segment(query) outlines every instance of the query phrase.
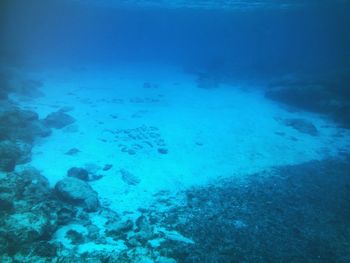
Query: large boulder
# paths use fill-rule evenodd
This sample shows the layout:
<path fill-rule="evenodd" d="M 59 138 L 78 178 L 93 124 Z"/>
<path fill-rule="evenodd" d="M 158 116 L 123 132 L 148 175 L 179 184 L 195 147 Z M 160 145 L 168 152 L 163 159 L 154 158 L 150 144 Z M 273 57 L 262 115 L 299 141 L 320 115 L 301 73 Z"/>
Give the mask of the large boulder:
<path fill-rule="evenodd" d="M 67 172 L 67 176 L 69 177 L 73 177 L 84 181 L 88 181 L 89 179 L 89 173 L 86 169 L 77 167 L 71 167 Z"/>
<path fill-rule="evenodd" d="M 22 110 L 15 106 L 7 104 L 6 107 L 0 110 L 0 140 L 21 140 L 27 142 L 33 142 L 36 137 L 45 137 L 49 135 L 51 131 L 39 120 L 38 116 L 35 112 L 26 110 Z"/>
<path fill-rule="evenodd" d="M 45 236 L 49 235 L 51 227 L 50 226 L 50 218 L 42 212 L 35 211 L 37 212 L 32 212 L 16 213 L 9 216 L 5 221 L 4 227 L 7 231 L 6 236 L 9 241 L 13 244 L 21 245 L 35 241 L 45 237 Z"/>
<path fill-rule="evenodd" d="M 55 112 L 51 113 L 44 119 L 44 123 L 49 127 L 59 129 L 61 129 L 75 122 L 75 119 L 71 116 L 66 113 L 64 109 L 62 109 Z"/>
<path fill-rule="evenodd" d="M 12 172 L 17 164 L 25 163 L 31 160 L 31 145 L 26 143 L 22 143 L 20 142 L 16 143 L 11 141 L 6 140 L 4 141 L 0 141 L 0 171 L 8 172 Z"/>
<path fill-rule="evenodd" d="M 69 177 L 60 181 L 55 185 L 55 189 L 59 197 L 63 200 L 74 205 L 78 205 L 82 206 L 85 210 L 90 212 L 98 210 L 99 204 L 98 195 L 92 188 L 89 184 L 79 179 L 73 177 Z"/>
<path fill-rule="evenodd" d="M 60 221 L 59 216 L 60 212 L 66 205 L 58 201 L 49 185 L 48 180 L 35 169 L 28 169 L 18 173 L 12 173 L 0 174 L 0 253 L 14 254 L 26 248 L 31 248 L 44 241 L 48 240 L 56 230 Z"/>
<path fill-rule="evenodd" d="M 42 202 L 48 202 L 52 196 L 52 192 L 50 188 L 48 180 L 37 171 L 37 170 L 29 168 L 19 173 L 7 173 L 4 177 L 0 178 L 0 199 L 5 202 L 12 203 L 14 206 L 16 211 L 31 209 L 33 205 L 37 205 Z"/>

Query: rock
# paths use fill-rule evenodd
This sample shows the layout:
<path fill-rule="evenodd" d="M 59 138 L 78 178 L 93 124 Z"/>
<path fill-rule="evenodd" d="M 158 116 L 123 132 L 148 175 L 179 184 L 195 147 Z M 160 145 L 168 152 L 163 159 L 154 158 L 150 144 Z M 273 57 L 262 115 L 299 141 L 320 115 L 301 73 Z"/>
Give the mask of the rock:
<path fill-rule="evenodd" d="M 265 96 L 270 99 L 283 103 L 290 106 L 314 112 L 326 114 L 344 127 L 349 129 L 350 125 L 350 119 L 349 115 L 350 109 L 349 101 L 350 97 L 349 86 L 350 81 L 349 70 L 345 70 L 344 72 L 336 72 L 333 74 L 316 79 L 313 77 L 294 77 L 273 82 L 269 85 L 269 89 L 266 91 Z"/>
<path fill-rule="evenodd" d="M 89 174 L 87 170 L 83 168 L 73 167 L 67 171 L 67 176 L 70 177 L 74 177 L 84 181 L 88 181 L 89 179 Z"/>
<path fill-rule="evenodd" d="M 71 229 L 66 232 L 66 237 L 70 239 L 71 240 L 71 244 L 78 245 L 84 243 L 84 236 L 83 234 L 79 232 L 74 230 L 75 229 Z"/>
<path fill-rule="evenodd" d="M 30 161 L 31 157 L 31 146 L 27 144 L 17 144 L 11 141 L 6 140 L 4 141 L 0 141 L 0 171 L 8 172 L 12 172 L 17 164 L 24 163 Z"/>
<path fill-rule="evenodd" d="M 329 90 L 323 85 L 315 83 L 311 81 L 304 80 L 298 79 L 294 79 L 290 80 L 281 80 L 277 82 L 270 84 L 270 89 L 264 94 L 268 98 L 288 105 L 306 110 L 317 112 L 327 112 L 332 108 L 331 101 L 332 96 Z"/>
<path fill-rule="evenodd" d="M 103 167 L 103 171 L 107 171 L 111 169 L 113 166 L 112 164 L 107 164 Z"/>
<path fill-rule="evenodd" d="M 60 181 L 55 185 L 55 189 L 59 197 L 60 197 L 65 201 L 74 205 L 81 205 L 85 210 L 90 212 L 95 211 L 99 208 L 99 202 L 97 193 L 93 190 L 89 184 L 79 179 L 73 177 L 69 177 Z"/>
<path fill-rule="evenodd" d="M 0 212 L 7 212 L 7 213 L 13 210 L 13 206 L 14 207 L 12 202 L 10 201 L 12 200 L 1 199 L 0 197 Z"/>
<path fill-rule="evenodd" d="M 16 213 L 8 217 L 5 221 L 5 227 L 7 230 L 7 237 L 9 241 L 13 244 L 20 244 L 29 243 L 40 239 L 52 233 L 50 229 L 50 221 L 48 217 L 44 213 L 40 212 L 26 212 L 22 213 Z"/>
<path fill-rule="evenodd" d="M 312 136 L 317 136 L 319 133 L 316 127 L 309 121 L 303 119 L 291 118 L 292 119 L 287 119 L 283 120 L 283 123 L 287 126 L 291 127 L 297 130 L 302 133 L 308 134 Z"/>
<path fill-rule="evenodd" d="M 51 132 L 49 128 L 44 126 L 42 122 L 38 119 L 38 115 L 32 111 L 26 111 L 22 110 L 8 103 L 6 107 L 0 109 L 0 140 L 10 140 L 14 141 L 19 140 L 27 142 L 33 142 L 36 137 L 44 137 L 48 136 Z"/>
<path fill-rule="evenodd" d="M 130 185 L 133 185 L 134 186 L 140 183 L 140 179 L 130 172 L 125 169 L 121 169 L 120 172 L 122 176 L 122 180 L 126 183 Z"/>
<path fill-rule="evenodd" d="M 40 257 L 49 258 L 51 259 L 57 255 L 57 249 L 58 249 L 56 245 L 46 241 L 40 241 L 33 244 L 30 246 L 31 250 L 31 253 Z"/>
<path fill-rule="evenodd" d="M 142 215 L 136 221 L 136 227 L 137 225 L 136 231 L 135 238 L 139 241 L 144 244 L 145 243 L 149 240 L 153 238 L 154 238 L 154 228 L 146 217 Z"/>
<path fill-rule="evenodd" d="M 133 222 L 129 219 L 130 220 L 120 220 L 110 219 L 112 220 L 108 220 L 105 225 L 106 230 L 105 231 L 108 236 L 111 236 L 119 238 L 120 237 L 127 234 L 128 231 L 132 230 L 133 226 Z"/>
<path fill-rule="evenodd" d="M 28 169 L 18 173 L 8 173 L 2 178 L 0 178 L 0 199 L 7 203 L 11 203 L 14 207 L 14 211 L 19 211 L 26 210 L 30 208 L 34 205 L 39 206 L 37 205 L 43 202 L 49 202 L 52 194 L 49 185 L 48 180 L 40 174 L 37 170 L 33 169 Z"/>
<path fill-rule="evenodd" d="M 158 152 L 161 154 L 168 154 L 168 149 L 164 148 L 158 148 Z"/>
<path fill-rule="evenodd" d="M 73 208 L 69 207 L 62 207 L 61 209 L 57 210 L 57 224 L 60 225 L 64 225 L 68 223 L 76 216 L 76 212 Z"/>
<path fill-rule="evenodd" d="M 72 148 L 66 152 L 65 155 L 69 155 L 72 156 L 77 154 L 81 151 L 80 150 L 76 148 Z"/>
<path fill-rule="evenodd" d="M 49 127 L 59 129 L 61 129 L 75 122 L 75 119 L 71 116 L 67 114 L 66 114 L 64 110 L 59 110 L 50 114 L 44 119 L 44 123 Z"/>

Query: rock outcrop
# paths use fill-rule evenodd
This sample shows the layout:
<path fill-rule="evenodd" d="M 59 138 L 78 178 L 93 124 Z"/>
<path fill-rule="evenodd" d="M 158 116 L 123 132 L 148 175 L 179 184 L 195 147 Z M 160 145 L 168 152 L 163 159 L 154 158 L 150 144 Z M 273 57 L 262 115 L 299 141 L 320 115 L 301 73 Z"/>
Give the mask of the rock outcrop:
<path fill-rule="evenodd" d="M 90 212 L 95 211 L 99 208 L 99 202 L 97 194 L 92 188 L 89 184 L 79 179 L 72 177 L 68 177 L 56 183 L 55 189 L 59 197 L 66 202 L 70 203 L 70 204 L 82 206 L 85 210 Z"/>

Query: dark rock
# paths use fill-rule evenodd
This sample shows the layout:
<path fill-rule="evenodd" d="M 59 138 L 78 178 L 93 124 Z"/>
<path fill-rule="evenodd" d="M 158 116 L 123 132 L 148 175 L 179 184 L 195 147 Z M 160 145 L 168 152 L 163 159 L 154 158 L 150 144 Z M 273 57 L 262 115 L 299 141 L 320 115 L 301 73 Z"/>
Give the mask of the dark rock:
<path fill-rule="evenodd" d="M 68 232 L 67 230 L 66 237 L 70 239 L 72 244 L 77 245 L 82 244 L 84 242 L 84 238 L 83 234 L 79 232 L 72 229 L 71 228 Z"/>
<path fill-rule="evenodd" d="M 317 136 L 319 133 L 316 127 L 309 121 L 302 119 L 287 119 L 283 120 L 283 122 L 285 125 L 293 128 L 297 130 L 302 133 L 308 134 L 312 136 Z"/>
<path fill-rule="evenodd" d="M 17 144 L 13 142 L 7 140 L 5 141 L 0 141 L 0 171 L 11 172 L 14 170 L 16 165 L 20 163 L 24 163 L 30 161 L 31 157 L 31 146 L 30 146 L 26 144 Z"/>
<path fill-rule="evenodd" d="M 140 179 L 136 176 L 130 172 L 125 169 L 121 169 L 120 172 L 122 176 L 122 180 L 126 183 L 130 185 L 136 185 L 140 183 Z"/>
<path fill-rule="evenodd" d="M 37 206 L 40 203 L 49 201 L 52 194 L 49 185 L 48 180 L 40 174 L 37 170 L 33 169 L 28 169 L 18 173 L 11 173 L 5 174 L 7 175 L 0 179 L 0 199 L 5 200 L 13 204 L 16 211 L 20 211 L 28 209 L 28 207 L 32 208 L 33 204 Z M 18 202 L 15 200 L 25 200 L 25 202 Z"/>
<path fill-rule="evenodd" d="M 317 85 L 305 85 L 297 86 L 291 85 L 293 86 L 284 86 L 274 87 L 267 91 L 265 95 L 269 98 L 276 101 L 292 106 L 311 111 L 318 112 L 326 112 L 330 110 L 332 106 L 331 103 L 332 103 L 330 94 L 325 87 Z"/>
<path fill-rule="evenodd" d="M 50 114 L 44 119 L 44 123 L 49 127 L 59 129 L 61 129 L 75 122 L 75 119 L 71 116 L 65 113 L 65 112 L 66 111 L 60 110 L 57 111 Z"/>
<path fill-rule="evenodd" d="M 48 136 L 51 132 L 49 128 L 44 126 L 42 122 L 38 118 L 38 116 L 35 112 L 22 110 L 12 105 L 7 104 L 7 107 L 0 109 L 0 140 L 21 140 L 27 142 L 33 142 L 36 137 L 44 137 Z"/>
<path fill-rule="evenodd" d="M 316 77 L 318 78 L 302 76 L 278 80 L 270 84 L 265 96 L 271 99 L 299 109 L 326 114 L 346 128 L 350 128 L 350 104 L 349 106 L 350 95 L 349 86 L 350 84 L 349 69 L 342 71 L 336 71 L 328 76 Z"/>
<path fill-rule="evenodd" d="M 84 168 L 72 167 L 67 172 L 67 176 L 70 177 L 74 177 L 84 181 L 88 181 L 89 179 L 89 172 L 85 169 Z"/>
<path fill-rule="evenodd" d="M 108 236 L 111 236 L 119 238 L 124 235 L 126 235 L 128 231 L 132 230 L 133 226 L 133 222 L 130 220 L 120 220 L 110 219 L 112 220 L 108 220 L 105 224 L 106 231 L 105 231 Z"/>
<path fill-rule="evenodd" d="M 158 148 L 158 152 L 161 154 L 168 154 L 168 149 L 164 148 Z"/>
<path fill-rule="evenodd" d="M 13 203 L 9 200 L 1 199 L 0 197 L 0 212 L 9 212 L 13 210 Z"/>
<path fill-rule="evenodd" d="M 41 241 L 30 245 L 31 249 L 31 253 L 40 257 L 49 258 L 51 259 L 57 256 L 57 249 L 58 249 L 56 245 L 46 241 Z"/>
<path fill-rule="evenodd" d="M 10 241 L 12 243 L 16 244 L 20 244 L 29 243 L 40 239 L 47 235 L 50 230 L 50 220 L 48 216 L 41 212 L 35 211 L 37 212 L 26 212 L 16 213 L 11 215 L 5 220 L 5 224 L 4 226 L 7 230 L 7 237 Z"/>
<path fill-rule="evenodd" d="M 75 217 L 76 213 L 76 211 L 72 208 L 67 207 L 63 207 L 57 211 L 57 221 L 58 225 L 64 225 L 68 223 Z"/>
<path fill-rule="evenodd" d="M 113 166 L 112 164 L 107 164 L 103 167 L 103 171 L 107 171 L 111 169 Z"/>
<path fill-rule="evenodd" d="M 101 174 L 91 174 L 91 176 L 89 180 L 91 181 L 95 181 L 100 179 L 104 176 Z"/>
<path fill-rule="evenodd" d="M 78 154 L 80 151 L 80 150 L 76 148 L 72 148 L 66 152 L 65 155 L 72 155 L 70 156 Z"/>
<path fill-rule="evenodd" d="M 65 201 L 74 205 L 78 205 L 82 206 L 85 210 L 90 211 L 96 211 L 99 206 L 99 202 L 97 194 L 91 187 L 89 184 L 79 179 L 73 177 L 69 177 L 60 181 L 55 185 L 55 189 L 59 197 L 60 197 Z"/>

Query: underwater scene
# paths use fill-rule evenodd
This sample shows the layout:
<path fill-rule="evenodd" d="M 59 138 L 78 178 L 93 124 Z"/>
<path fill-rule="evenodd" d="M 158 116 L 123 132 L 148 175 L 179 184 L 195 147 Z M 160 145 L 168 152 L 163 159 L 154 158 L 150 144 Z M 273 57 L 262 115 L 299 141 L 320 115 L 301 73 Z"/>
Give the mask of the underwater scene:
<path fill-rule="evenodd" d="M 350 263 L 350 1 L 343 0 L 77 0 L 0 0 L 0 263 L 58 262 L 127 263 Z"/>

